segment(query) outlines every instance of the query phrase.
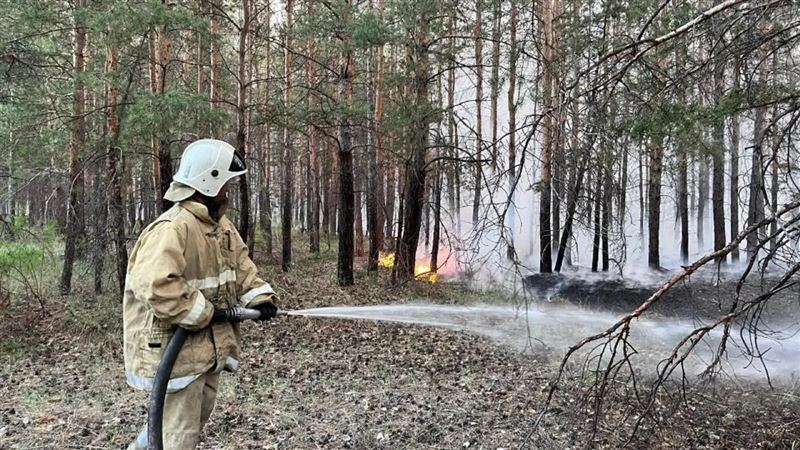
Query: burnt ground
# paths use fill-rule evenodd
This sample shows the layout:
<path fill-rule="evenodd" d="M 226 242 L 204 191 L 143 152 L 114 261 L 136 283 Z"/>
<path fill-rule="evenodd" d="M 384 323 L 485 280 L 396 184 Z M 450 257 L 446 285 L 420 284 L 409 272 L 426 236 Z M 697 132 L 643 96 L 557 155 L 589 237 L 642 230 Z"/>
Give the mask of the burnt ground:
<path fill-rule="evenodd" d="M 266 325 L 244 324 L 245 356 L 240 373 L 223 377 L 218 403 L 201 446 L 205 449 L 275 448 L 280 449 L 348 448 L 352 449 L 499 448 L 618 448 L 627 442 L 635 416 L 625 415 L 638 405 L 628 382 L 615 383 L 594 437 L 583 389 L 589 381 L 574 370 L 564 382 L 542 426 L 526 438 L 541 409 L 559 354 L 520 354 L 465 333 L 409 325 L 285 317 Z M 116 296 L 97 296 L 79 291 L 66 300 L 54 298 L 47 316 L 23 302 L 16 302 L 0 311 L 0 449 L 124 448 L 145 419 L 146 394 L 128 389 L 123 380 L 120 309 Z M 684 398 L 675 387 L 657 398 L 652 417 L 629 443 L 630 448 L 797 448 L 800 444 L 800 388 L 789 382 L 774 390 L 762 384 L 722 383 L 689 387 Z M 306 257 L 289 276 L 275 273 L 266 265 L 267 278 L 281 291 L 281 306 L 290 309 L 329 305 L 378 304 L 425 298 L 438 303 L 483 302 L 500 294 L 472 292 L 457 283 L 422 284 L 387 289 L 385 273 L 374 279 L 359 271 L 356 286 L 345 289 L 335 286 L 335 256 L 331 252 L 320 258 Z"/>
<path fill-rule="evenodd" d="M 662 278 L 637 279 L 578 272 L 566 274 L 535 274 L 524 278 L 523 283 L 526 292 L 533 298 L 564 301 L 584 307 L 623 314 L 632 311 L 652 295 L 673 274 L 665 273 Z M 665 317 L 696 318 L 715 318 L 728 312 L 736 294 L 739 276 L 731 273 L 718 273 L 710 269 L 704 268 L 680 282 L 671 289 L 654 305 L 650 312 Z M 800 318 L 800 285 L 793 285 L 764 304 L 763 319 L 797 322 Z M 772 288 L 779 281 L 778 274 L 764 275 L 754 272 L 740 288 L 740 305 L 745 303 Z"/>

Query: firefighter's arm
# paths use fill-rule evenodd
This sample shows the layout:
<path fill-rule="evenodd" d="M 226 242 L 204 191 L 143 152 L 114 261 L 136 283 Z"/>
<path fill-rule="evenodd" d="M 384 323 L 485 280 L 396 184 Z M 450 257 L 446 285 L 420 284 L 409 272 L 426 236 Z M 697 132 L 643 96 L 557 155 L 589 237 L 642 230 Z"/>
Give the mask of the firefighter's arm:
<path fill-rule="evenodd" d="M 274 302 L 276 299 L 275 293 L 271 286 L 259 277 L 257 268 L 251 259 L 248 254 L 248 248 L 237 232 L 234 229 L 231 233 L 232 237 L 237 266 L 236 269 L 237 290 L 240 294 L 239 301 L 240 305 L 245 307 L 252 308 L 268 302 Z"/>
<path fill-rule="evenodd" d="M 189 330 L 196 330 L 207 326 L 213 315 L 214 309 L 213 304 L 204 297 L 202 292 L 188 285 L 183 275 L 186 265 L 184 254 L 187 232 L 181 229 L 181 225 L 170 222 L 161 222 L 153 226 L 148 232 L 136 256 L 136 261 L 129 275 L 135 295 L 145 300 L 157 318 L 166 323 L 178 325 Z"/>

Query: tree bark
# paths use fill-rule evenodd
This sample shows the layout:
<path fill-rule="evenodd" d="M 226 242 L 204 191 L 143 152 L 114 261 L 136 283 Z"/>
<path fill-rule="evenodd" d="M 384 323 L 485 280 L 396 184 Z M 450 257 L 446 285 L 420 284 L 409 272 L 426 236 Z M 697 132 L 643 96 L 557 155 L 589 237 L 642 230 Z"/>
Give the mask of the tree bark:
<path fill-rule="evenodd" d="M 243 20 L 241 25 L 238 46 L 238 60 L 239 66 L 238 71 L 237 114 L 237 130 L 236 145 L 237 149 L 246 162 L 248 158 L 250 142 L 250 128 L 248 111 L 249 91 L 251 80 L 249 53 L 252 47 L 251 27 L 253 19 L 253 6 L 251 0 L 242 0 L 242 8 Z M 239 231 L 252 256 L 253 246 L 251 233 L 250 194 L 250 184 L 248 175 L 244 174 L 240 177 L 239 186 L 239 200 L 240 204 Z"/>
<path fill-rule="evenodd" d="M 603 208 L 601 222 L 601 240 L 602 272 L 608 272 L 610 265 L 609 236 L 610 221 L 610 217 L 612 205 L 612 197 L 611 193 L 612 179 L 610 167 L 604 167 L 603 188 L 602 190 L 603 194 L 602 204 Z"/>
<path fill-rule="evenodd" d="M 708 156 L 701 150 L 698 163 L 698 176 L 697 221 L 697 234 L 698 248 L 701 249 L 704 247 L 704 236 L 706 206 L 709 196 L 709 169 Z"/>
<path fill-rule="evenodd" d="M 388 172 L 386 183 L 386 190 L 385 194 L 386 198 L 385 203 L 386 207 L 385 212 L 385 228 L 384 239 L 397 243 L 394 234 L 394 224 L 395 218 L 394 211 L 396 206 L 395 204 L 395 200 L 397 193 L 397 180 L 398 162 L 387 158 L 386 165 Z M 396 244 L 392 247 L 396 249 Z"/>
<path fill-rule="evenodd" d="M 117 145 L 120 132 L 118 106 L 118 88 L 115 82 L 111 81 L 108 86 L 108 126 L 109 142 L 106 157 L 106 168 L 108 176 L 109 194 L 110 233 L 115 247 L 115 263 L 118 293 L 122 295 L 124 288 L 128 258 L 125 235 L 124 210 L 121 174 L 125 172 L 121 164 L 121 151 Z M 118 71 L 118 49 L 113 43 L 109 50 L 109 60 L 108 73 L 113 76 Z"/>
<path fill-rule="evenodd" d="M 498 101 L 500 93 L 500 78 L 499 74 L 500 58 L 500 42 L 502 34 L 501 27 L 501 4 L 500 0 L 492 0 L 492 20 L 493 24 L 492 33 L 492 45 L 491 92 L 491 113 L 490 120 L 492 128 L 491 157 L 493 167 L 496 171 L 498 163 Z"/>
<path fill-rule="evenodd" d="M 543 130 L 543 139 L 541 161 L 540 199 L 539 205 L 540 245 L 540 272 L 545 273 L 552 272 L 552 261 L 551 252 L 552 248 L 551 215 L 552 181 L 552 157 L 553 151 L 555 118 L 553 96 L 553 31 L 553 19 L 554 15 L 553 6 L 550 0 L 545 0 L 541 6 L 542 10 L 543 57 L 542 77 L 544 117 Z"/>
<path fill-rule="evenodd" d="M 414 92 L 412 120 L 410 130 L 410 139 L 411 161 L 407 172 L 405 196 L 403 211 L 403 229 L 397 252 L 397 272 L 398 282 L 413 280 L 415 263 L 425 197 L 426 167 L 428 148 L 429 117 L 427 112 L 428 106 L 429 55 L 427 50 L 430 44 L 428 34 L 428 14 L 424 11 L 419 18 L 417 35 L 411 47 L 407 49 L 408 67 L 413 69 L 414 79 L 413 84 Z"/>
<path fill-rule="evenodd" d="M 370 106 L 370 116 L 368 134 L 367 207 L 367 229 L 369 236 L 369 249 L 367 267 L 367 271 L 377 271 L 379 252 L 383 245 L 383 208 L 380 201 L 383 197 L 383 186 L 381 156 L 381 146 L 382 132 L 381 128 L 382 116 L 383 44 L 370 50 L 370 60 L 368 82 L 368 99 Z M 383 1 L 378 0 L 378 10 L 381 17 L 383 17 Z"/>
<path fill-rule="evenodd" d="M 731 129 L 730 133 L 731 137 L 730 154 L 730 190 L 729 194 L 730 212 L 730 236 L 738 236 L 739 230 L 739 153 L 741 130 L 739 114 L 734 114 L 731 119 Z M 741 64 L 738 60 L 735 66 L 733 75 L 734 95 L 739 94 L 740 90 Z M 731 252 L 731 259 L 732 263 L 737 263 L 740 257 L 738 245 Z"/>
<path fill-rule="evenodd" d="M 599 171 L 595 173 L 596 179 L 595 189 L 593 193 L 594 207 L 594 216 L 593 221 L 594 225 L 593 234 L 592 261 L 591 269 L 593 273 L 598 271 L 601 242 L 601 213 L 602 203 L 601 203 L 603 183 L 602 182 L 602 175 Z"/>
<path fill-rule="evenodd" d="M 164 212 L 172 206 L 172 202 L 162 198 L 167 191 L 172 180 L 172 164 L 169 141 L 167 137 L 162 135 L 153 140 L 154 152 L 154 188 L 155 202 L 159 212 Z M 163 96 L 167 86 L 167 77 L 171 54 L 172 43 L 167 25 L 165 24 L 156 32 L 151 32 L 151 43 L 155 48 L 155 95 Z M 166 9 L 172 9 L 172 0 L 161 0 Z"/>
<path fill-rule="evenodd" d="M 724 120 L 720 118 L 715 121 L 712 131 L 714 145 L 712 156 L 712 210 L 714 237 L 714 250 L 717 251 L 722 249 L 726 244 L 724 208 L 724 173 L 725 165 L 724 156 L 725 152 L 724 137 Z M 714 90 L 716 101 L 719 104 L 724 94 L 724 62 L 716 62 L 714 69 Z M 726 260 L 724 255 L 716 259 L 717 264 L 723 263 Z"/>
<path fill-rule="evenodd" d="M 84 192 L 84 181 L 81 158 L 81 150 L 84 145 L 85 137 L 85 119 L 84 115 L 85 97 L 85 89 L 83 79 L 83 74 L 86 70 L 87 30 L 83 17 L 83 10 L 87 5 L 87 0 L 76 0 L 74 7 L 74 22 L 73 61 L 74 65 L 73 88 L 73 113 L 69 149 L 69 195 L 65 245 L 64 264 L 59 283 L 59 290 L 61 295 L 69 295 L 71 288 L 74 261 L 76 256 L 76 248 L 80 245 L 78 241 L 83 239 L 84 227 L 84 210 L 83 206 Z"/>
<path fill-rule="evenodd" d="M 677 155 L 678 184 L 677 188 L 678 214 L 681 226 L 680 252 L 682 263 L 689 263 L 689 220 L 688 197 L 688 164 L 687 151 L 685 147 L 682 143 L 678 143 L 676 151 Z"/>
<path fill-rule="evenodd" d="M 439 252 L 440 238 L 441 216 L 442 177 L 442 171 L 437 167 L 434 174 L 435 184 L 433 191 L 434 199 L 433 209 L 434 215 L 433 233 L 431 250 L 430 269 L 432 273 L 437 273 L 439 265 Z"/>
<path fill-rule="evenodd" d="M 267 255 L 271 256 L 273 252 L 272 219 L 271 189 L 272 173 L 272 157 L 273 153 L 272 142 L 272 120 L 267 120 L 265 124 L 264 135 L 264 145 L 260 146 L 261 153 L 260 160 L 262 163 L 262 178 L 261 189 L 259 197 L 260 207 L 260 216 L 264 242 L 264 250 Z M 271 83 L 272 70 L 272 46 L 270 41 L 272 32 L 271 25 L 271 11 L 269 7 L 265 9 L 266 17 L 264 21 L 266 28 L 266 42 L 264 43 L 265 51 L 264 59 L 265 63 L 265 86 L 264 103 L 269 106 L 272 82 Z M 256 64 L 257 71 L 259 66 Z"/>
<path fill-rule="evenodd" d="M 310 154 L 311 176 L 310 196 L 309 233 L 309 250 L 313 253 L 320 253 L 320 175 L 319 152 L 319 141 L 318 130 L 311 120 L 308 127 L 308 137 Z M 308 43 L 308 50 L 309 58 L 307 62 L 307 75 L 309 84 L 313 91 L 316 87 L 317 82 L 316 71 L 316 63 L 313 61 L 316 56 L 316 46 L 314 40 L 310 39 Z M 308 96 L 308 108 L 312 118 L 314 117 L 316 105 L 316 98 L 312 90 Z"/>
<path fill-rule="evenodd" d="M 661 178 L 663 166 L 663 157 L 664 153 L 662 137 L 656 136 L 651 143 L 650 152 L 650 174 L 648 194 L 648 263 L 649 267 L 656 269 L 660 268 L 660 242 L 659 238 L 660 226 L 661 186 Z"/>
<path fill-rule="evenodd" d="M 337 265 L 337 281 L 340 286 L 348 286 L 354 283 L 353 271 L 354 249 L 354 222 L 355 218 L 352 132 L 350 120 L 346 113 L 339 118 L 338 130 L 339 138 L 339 167 L 340 171 L 339 202 L 339 245 Z M 350 46 L 351 40 L 350 31 L 347 27 L 351 24 L 349 9 L 352 5 L 352 0 L 345 0 L 343 23 L 345 28 L 338 34 L 344 48 L 340 56 L 337 86 L 337 103 L 351 108 L 353 104 L 353 86 L 354 68 L 353 53 Z"/>
<path fill-rule="evenodd" d="M 210 29 L 211 35 L 210 77 L 210 90 L 211 108 L 215 109 L 219 107 L 222 100 L 221 95 L 220 66 L 221 62 L 220 45 L 220 39 L 219 10 L 221 7 L 221 0 L 210 0 L 211 4 Z M 217 136 L 217 130 L 212 129 L 208 132 L 213 136 Z"/>
<path fill-rule="evenodd" d="M 293 160 L 293 142 L 289 124 L 290 122 L 288 114 L 292 99 L 292 82 L 291 75 L 292 53 L 293 11 L 294 0 L 286 0 L 286 11 L 285 61 L 284 70 L 285 82 L 284 91 L 284 107 L 287 114 L 284 125 L 283 147 L 283 158 L 282 221 L 281 225 L 282 239 L 282 252 L 281 265 L 282 271 L 286 272 L 290 270 L 292 262 L 292 244 L 293 182 L 292 178 Z"/>
<path fill-rule="evenodd" d="M 364 181 L 363 159 L 354 149 L 353 153 L 354 163 L 353 161 L 354 172 L 354 220 L 355 242 L 355 256 L 360 257 L 364 257 L 364 232 L 362 206 L 362 197 Z"/>
<path fill-rule="evenodd" d="M 509 30 L 510 33 L 509 66 L 507 99 L 508 105 L 508 124 L 509 128 L 508 147 L 508 169 L 507 167 L 508 179 L 509 199 L 513 201 L 514 187 L 516 180 L 516 117 L 517 107 L 516 102 L 517 60 L 518 56 L 517 41 L 517 9 L 516 0 L 510 0 L 510 7 Z M 516 252 L 513 237 L 513 230 L 511 230 L 511 234 L 508 239 L 508 243 L 506 255 L 509 261 L 516 261 Z M 452 106 L 452 98 L 450 102 Z"/>
<path fill-rule="evenodd" d="M 474 30 L 475 64 L 476 76 L 476 95 L 475 99 L 476 107 L 476 124 L 475 128 L 476 136 L 476 144 L 474 170 L 474 180 L 475 184 L 474 189 L 473 209 L 472 216 L 473 226 L 477 226 L 480 213 L 482 174 L 482 168 L 481 164 L 483 144 L 482 139 L 482 108 L 483 86 L 483 62 L 482 29 L 482 2 L 485 0 L 476 0 L 476 20 Z"/>

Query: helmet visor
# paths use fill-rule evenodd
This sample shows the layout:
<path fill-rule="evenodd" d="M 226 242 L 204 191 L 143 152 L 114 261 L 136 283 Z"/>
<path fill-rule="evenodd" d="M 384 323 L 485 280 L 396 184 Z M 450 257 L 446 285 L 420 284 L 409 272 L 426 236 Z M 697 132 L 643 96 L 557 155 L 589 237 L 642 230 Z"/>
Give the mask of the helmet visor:
<path fill-rule="evenodd" d="M 246 167 L 244 159 L 241 154 L 237 151 L 235 151 L 229 168 L 229 172 L 241 172 L 246 170 Z"/>

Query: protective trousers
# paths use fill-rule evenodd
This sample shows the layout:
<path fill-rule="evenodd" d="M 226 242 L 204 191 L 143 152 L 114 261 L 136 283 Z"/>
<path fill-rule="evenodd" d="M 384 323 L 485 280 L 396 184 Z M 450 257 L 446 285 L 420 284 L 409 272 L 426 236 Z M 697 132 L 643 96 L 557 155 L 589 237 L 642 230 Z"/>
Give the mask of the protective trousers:
<path fill-rule="evenodd" d="M 183 389 L 166 395 L 163 419 L 163 441 L 165 450 L 194 450 L 199 442 L 201 431 L 211 415 L 216 399 L 219 382 L 219 373 L 206 372 Z M 145 425 L 135 440 L 128 446 L 128 450 L 147 450 L 147 425 Z"/>

